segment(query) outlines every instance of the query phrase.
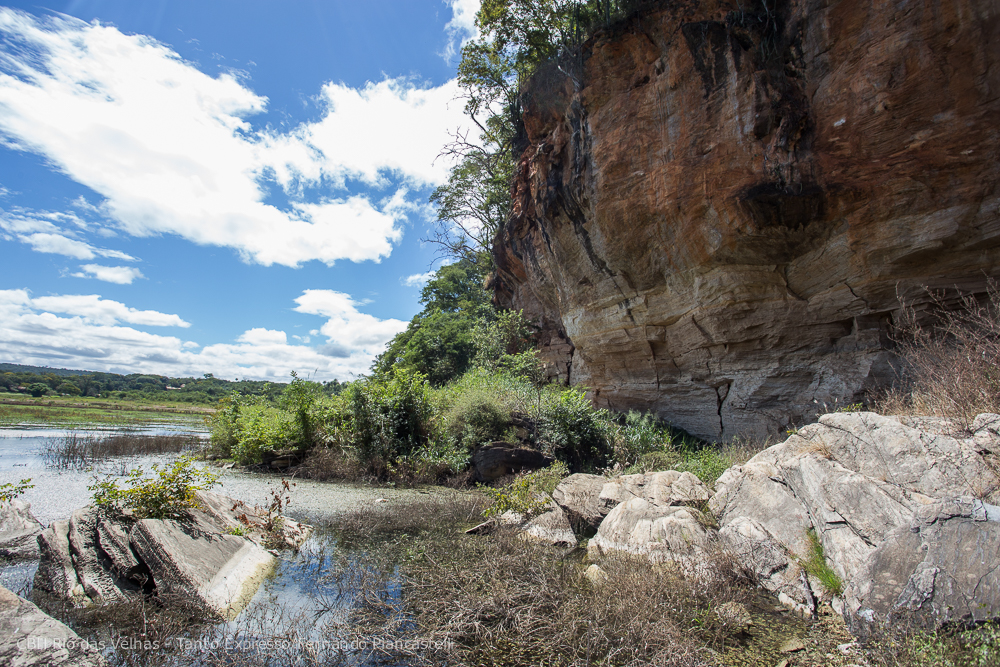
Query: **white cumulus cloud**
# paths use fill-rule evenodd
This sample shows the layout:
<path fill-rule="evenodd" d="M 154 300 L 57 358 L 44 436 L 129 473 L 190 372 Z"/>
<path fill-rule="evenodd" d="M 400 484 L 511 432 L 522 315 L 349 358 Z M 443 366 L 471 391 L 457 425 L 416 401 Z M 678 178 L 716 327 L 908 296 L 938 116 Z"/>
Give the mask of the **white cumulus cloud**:
<path fill-rule="evenodd" d="M 443 55 L 446 60 L 450 62 L 467 42 L 477 37 L 479 33 L 475 23 L 475 18 L 481 6 L 480 0 L 445 0 L 452 10 L 453 14 L 451 19 L 446 26 L 449 37 L 449 42 Z"/>
<path fill-rule="evenodd" d="M 417 286 L 422 287 L 428 283 L 431 278 L 433 278 L 436 273 L 435 271 L 430 271 L 425 273 L 411 275 L 402 279 L 402 284 L 408 287 L 413 287 Z"/>
<path fill-rule="evenodd" d="M 30 300 L 29 305 L 37 309 L 54 313 L 62 313 L 78 316 L 90 322 L 106 325 L 122 323 L 150 326 L 172 326 L 188 328 L 190 324 L 175 314 L 168 314 L 150 310 L 140 310 L 129 307 L 117 301 L 103 299 L 98 295 L 61 295 L 38 297 Z"/>
<path fill-rule="evenodd" d="M 115 266 L 108 266 L 93 264 L 87 264 L 80 267 L 81 271 L 71 274 L 73 277 L 86 278 L 94 278 L 103 281 L 118 284 L 131 284 L 134 280 L 145 277 L 139 269 L 133 267 Z"/>
<path fill-rule="evenodd" d="M 90 212 L 107 217 L 119 231 L 136 236 L 174 234 L 196 243 L 234 248 L 246 261 L 294 266 L 306 261 L 377 260 L 388 255 L 400 237 L 404 209 L 374 202 L 350 187 L 352 178 L 370 186 L 404 189 L 440 184 L 449 165 L 435 158 L 450 135 L 463 121 L 454 81 L 432 88 L 404 80 L 385 80 L 356 89 L 332 82 L 319 92 L 323 116 L 283 132 L 252 126 L 251 119 L 266 109 L 267 101 L 229 73 L 210 77 L 163 44 L 143 35 L 126 35 L 113 27 L 62 16 L 40 19 L 16 10 L 0 8 L 0 138 L 8 145 L 43 156 L 56 169 L 104 197 Z M 70 233 L 60 224 L 59 229 L 5 230 L 38 250 L 89 260 L 97 256 L 120 257 Z M 271 188 L 284 188 L 290 204 L 283 209 L 266 202 Z M 343 196 L 317 200 L 309 191 L 330 186 L 345 189 Z"/>
<path fill-rule="evenodd" d="M 133 257 L 120 251 L 98 247 L 84 240 L 86 231 L 91 229 L 100 232 L 95 226 L 79 218 L 75 214 L 46 211 L 32 211 L 18 208 L 11 211 L 0 210 L 0 238 L 7 240 L 15 240 L 28 244 L 37 252 L 58 254 L 83 260 L 92 259 L 99 256 L 131 261 L 135 261 Z"/>
<path fill-rule="evenodd" d="M 320 315 L 330 319 L 320 328 L 320 333 L 341 344 L 351 347 L 359 347 L 370 352 L 381 349 L 395 334 L 406 328 L 407 323 L 396 319 L 388 319 L 382 320 L 358 311 L 357 306 L 361 305 L 346 294 L 330 290 L 313 289 L 307 290 L 294 301 L 299 305 L 294 309 L 299 312 Z"/>
<path fill-rule="evenodd" d="M 297 337 L 302 343 L 292 344 L 285 332 L 261 327 L 246 331 L 230 343 L 218 343 L 202 346 L 193 341 L 138 330 L 133 326 L 191 326 L 177 315 L 137 309 L 94 295 L 58 295 L 33 298 L 27 289 L 0 290 L 0 345 L 5 357 L 21 363 L 127 373 L 154 373 L 177 377 L 196 376 L 209 372 L 221 377 L 287 380 L 292 370 L 321 381 L 336 378 L 345 380 L 368 371 L 373 359 L 406 323 L 395 319 L 383 320 L 359 311 L 360 304 L 346 294 L 325 290 L 307 290 L 297 301 L 296 310 L 327 319 L 320 329 L 309 332 L 312 336 L 323 335 L 327 341 L 311 346 L 307 337 Z"/>

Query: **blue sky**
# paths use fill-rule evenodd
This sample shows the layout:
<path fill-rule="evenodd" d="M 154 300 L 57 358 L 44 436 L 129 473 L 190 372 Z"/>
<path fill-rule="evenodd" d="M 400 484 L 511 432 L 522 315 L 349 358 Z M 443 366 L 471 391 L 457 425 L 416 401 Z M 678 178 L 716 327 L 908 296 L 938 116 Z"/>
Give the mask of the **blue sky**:
<path fill-rule="evenodd" d="M 478 0 L 238 0 L 55 0 L 0 4 L 0 361 L 92 370 L 284 380 L 292 369 L 318 380 L 348 379 L 367 370 L 372 359 L 417 311 L 422 276 L 439 265 L 435 246 L 421 243 L 435 214 L 426 197 L 445 179 L 449 164 L 437 156 L 451 134 L 466 125 L 454 78 L 458 47 L 472 35 Z"/>

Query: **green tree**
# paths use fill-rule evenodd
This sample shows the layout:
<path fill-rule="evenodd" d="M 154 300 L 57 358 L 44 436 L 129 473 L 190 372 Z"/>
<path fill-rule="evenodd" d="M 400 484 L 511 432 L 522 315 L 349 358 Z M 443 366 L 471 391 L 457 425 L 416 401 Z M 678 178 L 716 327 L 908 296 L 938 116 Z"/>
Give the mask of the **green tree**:
<path fill-rule="evenodd" d="M 492 318 L 492 308 L 489 302 L 489 294 L 482 286 L 485 270 L 484 263 L 464 258 L 455 263 L 441 267 L 422 290 L 421 301 L 425 308 L 411 320 L 406 330 L 397 335 L 389 344 L 385 352 L 376 359 L 372 369 L 375 374 L 386 374 L 396 367 L 423 374 L 433 386 L 440 386 L 464 373 L 470 366 L 476 353 L 475 332 L 478 321 Z"/>
<path fill-rule="evenodd" d="M 476 18 L 480 36 L 464 46 L 457 76 L 466 103 L 465 110 L 476 129 L 471 132 L 459 132 L 441 152 L 455 161 L 447 182 L 435 190 L 430 199 L 437 207 L 438 220 L 430 240 L 440 245 L 444 253 L 454 257 L 490 259 L 488 252 L 496 234 L 510 213 L 510 193 L 519 144 L 524 135 L 520 94 L 524 83 L 543 63 L 558 60 L 571 71 L 581 59 L 581 44 L 596 28 L 609 25 L 635 11 L 651 0 L 483 0 Z"/>
<path fill-rule="evenodd" d="M 28 385 L 27 389 L 33 397 L 39 397 L 43 396 L 48 393 L 50 389 L 48 385 L 44 383 L 40 382 L 36 382 Z"/>
<path fill-rule="evenodd" d="M 61 394 L 66 394 L 76 396 L 81 394 L 81 389 L 74 383 L 69 381 L 65 381 L 60 384 L 56 389 L 57 392 Z"/>
<path fill-rule="evenodd" d="M 321 395 L 322 385 L 299 378 L 295 371 L 291 372 L 292 381 L 287 385 L 282 394 L 279 405 L 294 416 L 297 425 L 299 446 L 302 450 L 312 448 L 315 443 L 315 426 L 311 415 L 311 411 L 317 399 Z"/>

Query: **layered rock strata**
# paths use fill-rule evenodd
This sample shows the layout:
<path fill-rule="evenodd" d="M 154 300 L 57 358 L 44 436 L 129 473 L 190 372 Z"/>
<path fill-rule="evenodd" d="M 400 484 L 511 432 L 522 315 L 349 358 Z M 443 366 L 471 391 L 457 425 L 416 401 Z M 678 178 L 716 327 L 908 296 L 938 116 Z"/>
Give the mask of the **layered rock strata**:
<path fill-rule="evenodd" d="M 1000 270 L 1000 15 L 996 3 L 967 0 L 873 4 L 854 0 L 795 0 L 775 3 L 704 1 L 670 2 L 596 35 L 573 56 L 541 68 L 523 94 L 525 145 L 516 168 L 512 216 L 497 237 L 495 294 L 500 304 L 520 310 L 542 327 L 542 354 L 552 378 L 586 386 L 601 407 L 648 409 L 699 436 L 715 438 L 779 432 L 893 377 L 886 338 L 903 298 L 921 308 L 929 299 L 923 287 L 981 293 Z"/>
<path fill-rule="evenodd" d="M 133 519 L 104 516 L 90 506 L 74 511 L 68 521 L 55 521 L 37 537 L 41 556 L 34 581 L 34 593 L 42 603 L 55 601 L 80 607 L 124 601 L 133 595 L 154 592 L 164 600 L 174 596 L 210 615 L 233 618 L 251 598 L 276 561 L 265 547 L 276 538 L 266 534 L 252 522 L 241 521 L 242 510 L 233 499 L 206 491 L 198 491 L 196 508 L 190 510 L 185 520 Z M 291 546 L 298 546 L 308 537 L 310 527 L 282 517 L 278 539 Z"/>

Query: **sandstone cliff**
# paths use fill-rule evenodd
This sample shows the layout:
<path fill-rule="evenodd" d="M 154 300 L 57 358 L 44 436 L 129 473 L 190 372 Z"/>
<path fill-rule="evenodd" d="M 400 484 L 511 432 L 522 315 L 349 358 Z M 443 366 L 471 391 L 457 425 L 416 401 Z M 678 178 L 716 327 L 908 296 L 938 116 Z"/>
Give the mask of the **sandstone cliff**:
<path fill-rule="evenodd" d="M 923 285 L 977 292 L 1000 271 L 1000 165 L 1000 11 L 992 0 L 910 1 L 811 0 L 764 2 L 666 2 L 589 40 L 579 56 L 541 69 L 523 94 L 527 143 L 516 173 L 513 215 L 496 240 L 497 298 L 504 305 L 522 309 L 543 328 L 543 356 L 553 377 L 589 387 L 599 406 L 649 409 L 702 437 L 777 432 L 840 401 L 854 401 L 866 387 L 891 376 L 887 332 L 899 306 L 897 292 L 920 303 Z"/>

